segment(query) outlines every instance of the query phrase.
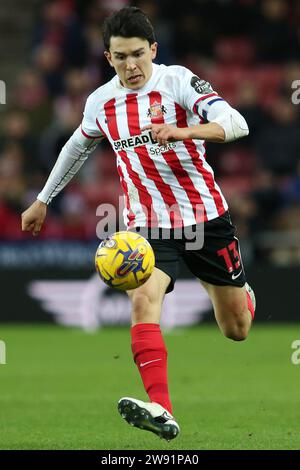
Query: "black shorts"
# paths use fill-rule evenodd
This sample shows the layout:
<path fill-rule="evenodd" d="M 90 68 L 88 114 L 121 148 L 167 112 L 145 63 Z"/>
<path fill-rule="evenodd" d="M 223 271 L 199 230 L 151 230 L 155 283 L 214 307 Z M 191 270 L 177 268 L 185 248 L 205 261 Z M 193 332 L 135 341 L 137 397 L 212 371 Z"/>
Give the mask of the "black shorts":
<path fill-rule="evenodd" d="M 174 288 L 174 284 L 179 274 L 180 260 L 185 263 L 194 276 L 208 283 L 221 286 L 230 285 L 241 287 L 245 284 L 246 280 L 239 247 L 239 242 L 235 235 L 235 227 L 232 223 L 228 210 L 221 216 L 206 222 L 202 225 L 188 227 L 190 230 L 186 237 L 186 231 L 182 229 L 155 229 L 160 232 L 154 236 L 145 228 L 135 228 L 134 230 L 147 238 L 153 249 L 155 254 L 155 266 L 169 275 L 171 280 L 166 293 L 171 292 Z M 202 238 L 203 244 L 201 248 L 186 248 L 188 243 L 192 242 L 191 233 L 197 233 L 197 229 L 205 235 Z"/>

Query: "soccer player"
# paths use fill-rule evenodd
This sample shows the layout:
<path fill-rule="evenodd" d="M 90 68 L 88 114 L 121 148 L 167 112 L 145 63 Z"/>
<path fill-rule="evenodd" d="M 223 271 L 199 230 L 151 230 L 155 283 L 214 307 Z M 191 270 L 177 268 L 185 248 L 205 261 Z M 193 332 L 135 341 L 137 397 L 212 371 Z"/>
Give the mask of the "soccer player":
<path fill-rule="evenodd" d="M 244 118 L 213 90 L 210 84 L 196 76 L 185 67 L 153 64 L 157 51 L 153 27 L 144 13 L 136 7 L 126 7 L 106 19 L 103 32 L 106 58 L 116 73 L 113 79 L 96 90 L 87 99 L 82 123 L 64 146 L 46 183 L 36 200 L 22 215 L 22 229 L 38 235 L 46 216 L 47 206 L 77 172 L 100 140 L 106 137 L 114 149 L 119 176 L 125 195 L 125 219 L 129 229 L 157 227 L 161 231 L 159 238 L 149 237 L 156 259 L 154 272 L 146 283 L 137 289 L 128 292 L 132 306 L 131 346 L 134 358 L 150 401 L 146 402 L 133 398 L 121 398 L 118 404 L 119 413 L 131 425 L 150 431 L 167 440 L 175 438 L 179 432 L 179 427 L 174 417 L 168 388 L 167 369 L 167 352 L 159 324 L 164 296 L 173 289 L 177 277 L 179 260 L 183 259 L 193 274 L 201 281 L 211 298 L 217 323 L 226 337 L 239 341 L 246 338 L 254 317 L 255 297 L 246 280 L 234 227 L 231 221 L 226 201 L 214 179 L 214 173 L 205 158 L 205 141 L 224 143 L 246 136 L 248 128 Z M 186 248 L 187 237 L 184 228 L 204 227 L 204 242 L 202 247 Z M 183 230 L 181 240 L 174 235 L 178 229 Z M 164 230 L 169 230 L 170 237 L 163 237 Z"/>

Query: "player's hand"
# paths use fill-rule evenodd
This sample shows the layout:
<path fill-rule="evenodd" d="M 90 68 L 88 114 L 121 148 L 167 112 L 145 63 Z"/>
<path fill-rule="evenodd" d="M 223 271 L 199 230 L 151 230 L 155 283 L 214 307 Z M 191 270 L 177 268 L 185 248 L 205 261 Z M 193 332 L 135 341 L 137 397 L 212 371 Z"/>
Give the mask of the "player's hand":
<path fill-rule="evenodd" d="M 22 231 L 31 231 L 33 236 L 37 236 L 41 229 L 45 219 L 47 211 L 47 205 L 37 199 L 27 210 L 23 212 L 21 217 L 22 219 Z"/>
<path fill-rule="evenodd" d="M 165 124 L 151 124 L 146 126 L 141 129 L 143 131 L 147 130 L 151 130 L 153 140 L 157 141 L 159 145 L 165 145 L 169 142 L 181 141 L 189 138 L 189 133 L 188 135 L 189 128 L 179 128 L 171 125 Z"/>

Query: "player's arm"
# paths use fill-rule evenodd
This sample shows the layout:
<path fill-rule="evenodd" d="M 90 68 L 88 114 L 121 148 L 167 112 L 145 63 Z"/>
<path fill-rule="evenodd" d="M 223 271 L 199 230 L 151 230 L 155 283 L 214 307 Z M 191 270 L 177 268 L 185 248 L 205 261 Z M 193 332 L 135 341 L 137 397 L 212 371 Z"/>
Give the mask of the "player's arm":
<path fill-rule="evenodd" d="M 226 101 L 220 98 L 210 100 L 208 99 L 203 101 L 202 108 L 202 114 L 208 122 L 208 124 L 203 124 L 192 126 L 190 128 L 190 138 L 207 140 L 215 142 L 230 142 L 248 135 L 249 133 L 249 128 L 243 116 L 235 109 L 230 106 Z M 214 131 L 209 126 L 216 126 L 216 130 L 219 127 L 223 132 L 223 137 L 222 141 L 216 140 L 213 135 L 213 140 L 201 136 L 212 130 L 212 134 Z"/>
<path fill-rule="evenodd" d="M 217 123 L 213 122 L 205 124 L 192 126 L 184 128 L 180 128 L 172 125 L 164 124 L 151 124 L 143 128 L 142 131 L 150 129 L 152 134 L 153 139 L 157 141 L 161 145 L 166 145 L 168 142 L 181 141 L 188 139 L 198 139 L 213 142 L 220 143 L 225 142 L 225 132 L 222 126 Z"/>
<path fill-rule="evenodd" d="M 188 138 L 205 140 L 212 142 L 230 142 L 245 136 L 249 133 L 248 125 L 242 115 L 214 91 L 210 83 L 194 75 L 186 69 L 183 69 L 183 76 L 181 91 L 181 95 L 183 98 L 183 107 L 184 107 L 200 117 L 202 122 L 201 124 L 190 126 L 187 131 Z"/>
<path fill-rule="evenodd" d="M 40 232 L 47 213 L 47 207 L 55 196 L 63 189 L 78 171 L 91 153 L 95 148 L 101 137 L 90 137 L 79 127 L 63 147 L 44 187 L 37 197 L 37 199 L 27 210 L 22 213 L 22 231 L 31 231 L 34 236 Z"/>
<path fill-rule="evenodd" d="M 175 126 L 164 124 L 152 124 L 142 129 L 151 129 L 153 138 L 160 144 L 164 145 L 169 142 L 191 139 L 198 139 L 218 143 L 231 142 L 247 135 L 249 131 L 246 121 L 238 111 L 230 106 L 227 102 L 222 99 L 218 99 L 211 105 L 207 105 L 207 111 L 205 111 L 205 117 L 208 123 L 195 125 L 183 128 L 179 128 Z"/>
<path fill-rule="evenodd" d="M 247 135 L 249 132 L 247 124 L 244 118 L 237 110 L 233 108 L 215 92 L 209 83 L 196 76 L 190 71 L 183 67 L 176 67 L 176 73 L 173 77 L 173 91 L 175 99 L 184 109 L 195 114 L 201 119 L 202 123 L 185 127 L 178 127 L 165 124 L 151 124 L 144 129 L 151 129 L 153 137 L 159 144 L 164 145 L 169 142 L 190 139 L 196 139 L 219 143 L 228 142 L 235 140 Z"/>

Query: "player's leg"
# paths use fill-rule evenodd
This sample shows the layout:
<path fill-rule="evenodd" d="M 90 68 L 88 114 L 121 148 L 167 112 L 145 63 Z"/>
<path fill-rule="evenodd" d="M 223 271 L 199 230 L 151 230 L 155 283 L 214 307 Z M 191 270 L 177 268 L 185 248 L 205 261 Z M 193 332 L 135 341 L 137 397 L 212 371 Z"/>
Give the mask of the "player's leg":
<path fill-rule="evenodd" d="M 228 212 L 219 217 L 204 223 L 204 242 L 202 248 L 196 251 L 192 251 L 187 250 L 184 255 L 184 260 L 194 275 L 199 278 L 206 289 L 212 301 L 217 322 L 224 335 L 234 340 L 242 340 L 246 338 L 250 328 L 254 314 L 255 307 L 254 302 L 254 293 L 246 281 L 239 245 L 239 241 L 235 235 L 235 228 L 232 223 Z"/>
<path fill-rule="evenodd" d="M 230 285 L 224 286 L 220 286 L 201 281 L 201 282 L 206 289 L 212 301 L 216 320 L 221 330 L 225 336 L 236 341 L 240 341 L 246 339 L 251 326 L 255 307 L 249 293 L 246 289 L 246 286 L 240 287 Z"/>
<path fill-rule="evenodd" d="M 131 344 L 134 360 L 137 366 L 150 401 L 158 403 L 172 413 L 172 408 L 169 396 L 167 376 L 167 351 L 159 325 L 162 305 L 165 294 L 171 279 L 166 273 L 154 267 L 154 271 L 149 279 L 144 285 L 137 289 L 128 292 L 132 306 L 132 313 Z"/>
<path fill-rule="evenodd" d="M 155 267 L 153 273 L 145 284 L 136 289 L 126 291 L 131 301 L 131 316 L 132 326 L 145 323 L 158 324 L 160 323 L 161 310 L 164 297 L 171 280 L 169 275 Z"/>
<path fill-rule="evenodd" d="M 160 269 L 154 268 L 154 272 L 146 283 L 138 288 L 127 292 L 131 300 L 132 310 L 131 344 L 134 360 L 137 366 L 151 403 L 146 403 L 130 397 L 125 397 L 120 400 L 118 406 L 119 411 L 123 418 L 132 425 L 152 432 L 168 440 L 173 439 L 179 432 L 179 427 L 172 415 L 172 407 L 169 396 L 167 372 L 167 351 L 159 325 L 162 305 L 165 294 L 172 278 Z"/>
<path fill-rule="evenodd" d="M 167 376 L 167 351 L 159 325 L 162 305 L 164 297 L 170 281 L 170 277 L 164 272 L 155 267 L 152 275 L 146 283 L 138 288 L 127 292 L 131 300 L 132 308 L 131 346 L 134 360 L 137 366 L 150 401 L 158 403 L 172 413 L 172 408 L 169 396 Z"/>

